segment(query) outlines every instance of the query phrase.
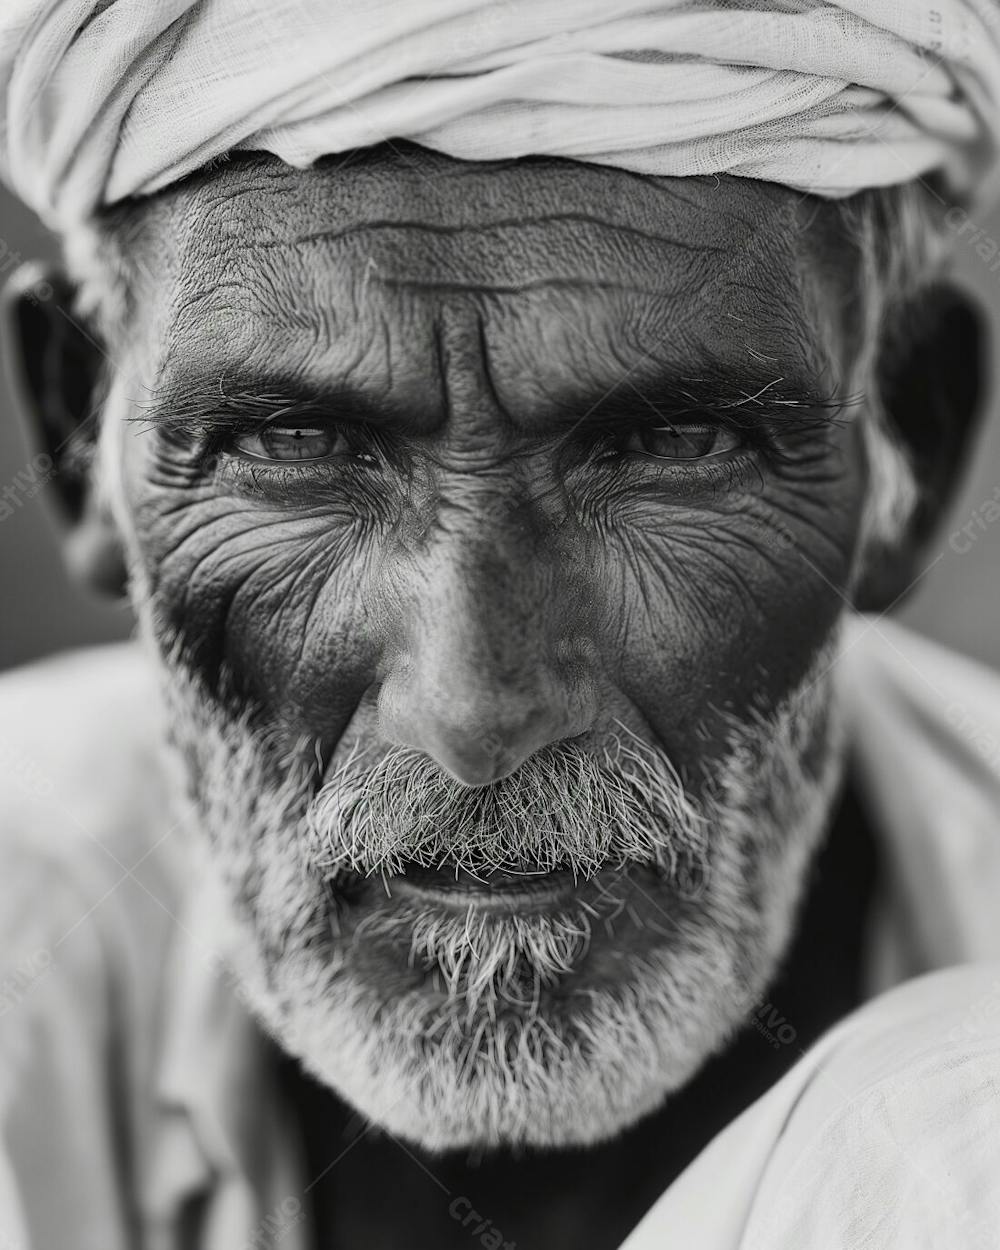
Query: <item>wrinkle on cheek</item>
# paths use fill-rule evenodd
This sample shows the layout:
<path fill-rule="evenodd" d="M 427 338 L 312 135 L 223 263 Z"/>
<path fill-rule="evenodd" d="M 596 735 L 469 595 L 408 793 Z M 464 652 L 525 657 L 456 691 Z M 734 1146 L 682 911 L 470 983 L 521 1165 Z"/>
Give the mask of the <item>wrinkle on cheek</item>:
<path fill-rule="evenodd" d="M 227 606 L 225 628 L 228 649 L 241 663 L 259 688 L 256 693 L 284 711 L 317 701 L 328 706 L 340 697 L 345 682 L 374 641 L 361 608 L 359 590 L 366 580 L 354 559 L 350 563 L 350 577 L 345 577 L 345 562 L 332 553 L 322 540 L 295 548 L 290 562 L 280 557 L 269 565 L 262 565 L 235 588 Z M 375 657 L 365 667 L 370 672 Z"/>
<path fill-rule="evenodd" d="M 848 581 L 854 528 L 848 512 L 826 511 L 827 527 L 821 543 L 812 526 L 797 523 L 794 501 L 786 499 L 782 508 L 759 498 L 752 513 L 661 509 L 659 525 L 613 532 L 601 555 L 599 581 L 606 589 L 604 614 L 606 637 L 615 640 L 607 653 L 618 683 L 645 713 L 648 707 L 663 741 L 681 761 L 693 757 L 692 733 L 709 707 L 772 706 L 799 681 L 845 608 L 842 590 Z"/>
<path fill-rule="evenodd" d="M 159 528 L 147 528 L 147 557 L 155 574 L 155 602 L 160 620 L 184 639 L 203 675 L 214 685 L 223 662 L 263 704 L 294 700 L 312 655 L 329 648 L 336 637 L 344 654 L 358 650 L 359 631 L 349 623 L 356 617 L 356 588 L 365 581 L 364 559 L 357 546 L 357 528 L 346 528 L 321 516 L 314 519 L 252 509 L 235 509 L 214 504 L 190 508 Z"/>

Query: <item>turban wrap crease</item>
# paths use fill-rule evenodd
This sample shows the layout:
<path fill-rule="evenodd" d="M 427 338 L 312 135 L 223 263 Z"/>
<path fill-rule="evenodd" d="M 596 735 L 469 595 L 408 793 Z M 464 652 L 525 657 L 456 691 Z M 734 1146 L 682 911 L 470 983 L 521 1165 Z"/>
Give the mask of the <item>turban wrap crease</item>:
<path fill-rule="evenodd" d="M 767 180 L 831 198 L 940 172 L 950 193 L 965 200 L 995 178 L 1000 146 L 1000 0 L 404 0 L 0 0 L 0 171 L 19 196 L 55 228 L 67 229 L 105 204 L 153 192 L 234 149 L 265 150 L 294 165 L 388 139 L 408 139 L 466 160 L 555 155 L 661 175 L 731 174 Z"/>

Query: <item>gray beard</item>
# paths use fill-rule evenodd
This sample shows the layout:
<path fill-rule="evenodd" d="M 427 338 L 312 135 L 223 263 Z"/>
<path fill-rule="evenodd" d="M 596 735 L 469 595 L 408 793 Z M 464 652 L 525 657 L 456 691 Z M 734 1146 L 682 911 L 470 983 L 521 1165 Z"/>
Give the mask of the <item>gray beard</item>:
<path fill-rule="evenodd" d="M 598 758 L 569 743 L 542 750 L 496 787 L 470 792 L 416 752 L 393 750 L 371 764 L 355 755 L 318 782 L 310 743 L 279 753 L 243 721 L 227 718 L 182 663 L 155 647 L 170 726 L 170 753 L 187 786 L 205 866 L 233 913 L 229 958 L 253 1009 L 267 1029 L 316 1076 L 380 1126 L 428 1149 L 505 1145 L 563 1146 L 605 1140 L 657 1106 L 729 1040 L 764 994 L 791 933 L 805 869 L 825 826 L 843 757 L 829 674 L 834 641 L 818 655 L 806 677 L 772 716 L 732 726 L 729 748 L 707 798 L 695 803 L 664 756 L 631 736 L 610 742 Z M 578 875 L 581 901 L 554 915 L 496 915 L 471 907 L 465 917 L 386 900 L 358 919 L 342 892 L 410 864 L 532 873 L 565 866 Z M 613 933 L 616 915 L 637 888 L 651 904 L 662 898 L 662 942 L 646 934 L 641 954 L 619 966 L 616 980 L 589 978 L 587 956 L 595 926 Z M 141 613 L 146 642 L 154 641 L 148 614 Z"/>

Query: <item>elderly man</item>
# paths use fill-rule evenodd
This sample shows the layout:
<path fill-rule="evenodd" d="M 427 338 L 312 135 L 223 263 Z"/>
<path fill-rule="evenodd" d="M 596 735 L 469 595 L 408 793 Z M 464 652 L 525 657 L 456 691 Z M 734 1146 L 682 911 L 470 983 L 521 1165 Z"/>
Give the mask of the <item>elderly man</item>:
<path fill-rule="evenodd" d="M 19 0 L 0 15 L 5 177 L 63 238 L 67 272 L 24 271 L 8 299 L 24 404 L 55 464 L 71 566 L 87 582 L 132 599 L 141 643 L 54 660 L 4 679 L 4 812 L 0 1219 L 12 1247 L 527 1247 L 989 1246 L 1000 1223 L 1000 971 L 988 961 L 910 981 L 916 974 L 1000 957 L 1000 784 L 982 745 L 1000 722 L 998 679 L 866 613 L 883 613 L 917 580 L 973 430 L 980 372 L 978 317 L 944 275 L 951 213 L 969 214 L 998 161 L 1000 16 L 992 0 L 649 2 L 424 0 L 407 5 L 223 0 Z"/>

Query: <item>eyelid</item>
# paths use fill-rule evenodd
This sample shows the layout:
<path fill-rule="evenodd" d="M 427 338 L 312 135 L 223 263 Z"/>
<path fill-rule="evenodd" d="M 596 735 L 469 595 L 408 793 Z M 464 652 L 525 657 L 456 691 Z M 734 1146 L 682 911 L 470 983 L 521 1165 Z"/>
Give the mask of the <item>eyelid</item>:
<path fill-rule="evenodd" d="M 368 471 L 391 463 L 400 466 L 399 448 L 394 448 L 381 429 L 366 422 L 342 420 L 325 413 L 302 414 L 299 420 L 296 414 L 284 413 L 266 421 L 256 421 L 230 432 L 217 447 L 217 456 L 223 459 L 251 461 L 256 464 L 294 470 L 297 465 L 299 472 L 318 471 L 324 466 L 337 466 L 337 471 L 348 466 L 363 467 Z M 302 431 L 305 436 L 328 436 L 335 445 L 314 455 L 278 455 L 276 449 L 264 446 L 260 452 L 237 445 L 242 438 L 262 440 L 284 431 Z"/>
<path fill-rule="evenodd" d="M 637 409 L 630 419 L 624 421 L 620 418 L 603 420 L 599 418 L 579 427 L 579 433 L 585 438 L 588 433 L 593 437 L 621 437 L 629 434 L 658 431 L 678 431 L 701 429 L 733 430 L 750 438 L 777 423 L 760 416 L 750 420 L 734 412 L 693 410 L 673 413 Z"/>
<path fill-rule="evenodd" d="M 267 428 L 276 425 L 317 428 L 346 424 L 342 418 L 336 418 L 331 414 L 292 405 L 263 417 L 263 419 L 251 419 L 254 426 Z"/>

